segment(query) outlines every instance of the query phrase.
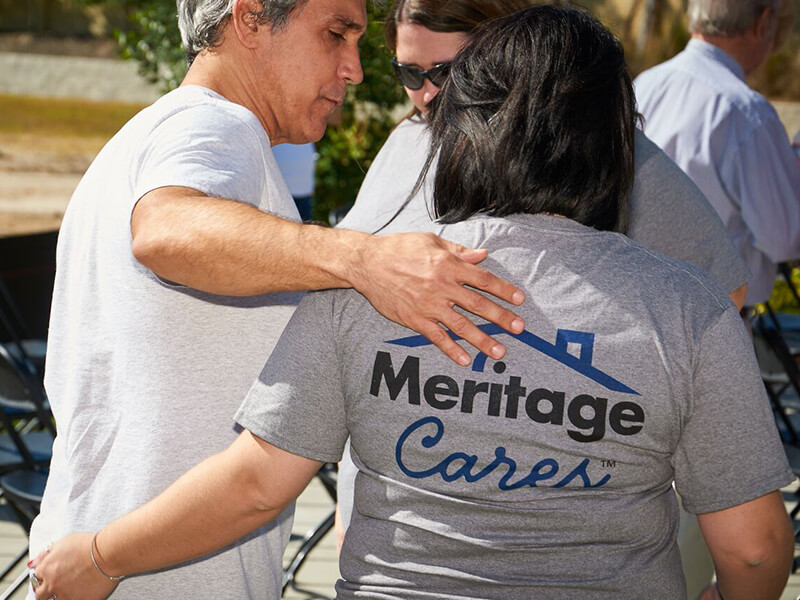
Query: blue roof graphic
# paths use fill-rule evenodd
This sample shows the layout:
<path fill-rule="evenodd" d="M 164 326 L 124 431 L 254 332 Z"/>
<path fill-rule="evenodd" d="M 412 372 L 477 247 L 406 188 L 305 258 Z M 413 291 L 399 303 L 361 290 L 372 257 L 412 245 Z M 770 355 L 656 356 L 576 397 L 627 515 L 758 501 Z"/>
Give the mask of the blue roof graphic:
<path fill-rule="evenodd" d="M 518 334 L 510 333 L 495 324 L 490 323 L 477 326 L 488 335 L 508 335 L 550 357 L 610 390 L 623 393 L 641 395 L 636 391 L 591 365 L 595 335 L 591 333 L 562 329 L 557 330 L 555 345 L 525 330 Z M 392 340 L 387 340 L 386 343 L 410 348 L 431 345 L 431 342 L 421 335 L 416 335 Z M 472 371 L 483 372 L 488 355 L 480 352 L 473 362 Z M 567 348 L 569 343 L 580 344 L 580 357 L 568 353 Z M 447 331 L 451 338 L 456 341 L 463 339 L 452 332 Z"/>

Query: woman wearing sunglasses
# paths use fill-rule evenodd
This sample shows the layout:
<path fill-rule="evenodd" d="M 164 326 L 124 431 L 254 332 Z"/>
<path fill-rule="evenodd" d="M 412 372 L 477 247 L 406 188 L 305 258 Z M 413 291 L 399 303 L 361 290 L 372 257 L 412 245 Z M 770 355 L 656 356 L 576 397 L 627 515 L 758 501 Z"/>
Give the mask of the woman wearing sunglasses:
<path fill-rule="evenodd" d="M 719 586 L 726 600 L 773 600 L 779 597 L 791 564 L 793 534 L 778 489 L 792 480 L 743 323 L 724 290 L 702 271 L 652 252 L 624 236 L 633 169 L 634 99 L 620 44 L 597 20 L 576 9 L 537 6 L 478 28 L 473 41 L 452 63 L 451 73 L 431 113 L 431 157 L 439 156 L 432 207 L 445 237 L 489 248 L 491 267 L 522 286 L 531 300 L 521 308 L 528 329 L 511 340 L 503 361 L 477 357 L 470 370 L 455 365 L 414 332 L 383 319 L 356 291 L 334 290 L 307 294 L 235 418 L 246 430 L 228 450 L 201 463 L 155 500 L 96 533 L 66 537 L 34 561 L 38 599 L 96 600 L 113 590 L 115 577 L 156 569 L 209 552 L 267 521 L 300 493 L 322 463 L 340 458 L 348 434 L 359 459 L 356 511 L 341 554 L 338 599 L 683 600 L 686 596 L 676 538 L 678 511 L 672 485 L 674 480 L 687 506 L 698 514 L 718 568 Z"/>
<path fill-rule="evenodd" d="M 447 77 L 450 62 L 459 50 L 468 43 L 475 28 L 486 20 L 507 15 L 542 2 L 535 0 L 394 0 L 387 17 L 385 33 L 388 47 L 396 54 L 392 62 L 396 74 L 414 106 L 412 113 L 398 125 L 370 167 L 354 206 L 339 226 L 371 232 L 423 230 L 431 228 L 431 193 L 420 193 L 409 199 L 424 162 L 429 141 L 426 116 L 428 105 L 436 96 Z M 634 186 L 631 195 L 629 236 L 655 250 L 705 269 L 724 287 L 738 307 L 744 301 L 748 274 L 719 218 L 693 183 L 659 148 L 637 130 Z"/>

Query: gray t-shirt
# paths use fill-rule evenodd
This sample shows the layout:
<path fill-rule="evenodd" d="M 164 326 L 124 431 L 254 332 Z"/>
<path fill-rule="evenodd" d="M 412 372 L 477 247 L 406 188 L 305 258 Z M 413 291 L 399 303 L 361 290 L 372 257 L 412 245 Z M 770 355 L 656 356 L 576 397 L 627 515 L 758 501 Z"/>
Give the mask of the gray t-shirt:
<path fill-rule="evenodd" d="M 635 176 L 630 198 L 630 218 L 629 237 L 669 257 L 684 261 L 707 270 L 729 293 L 747 282 L 748 273 L 719 217 L 691 179 L 663 152 L 638 129 L 635 138 Z M 423 118 L 412 118 L 404 121 L 393 131 L 368 171 L 355 204 L 339 226 L 373 233 L 389 222 L 411 193 L 424 165 L 430 140 L 428 128 Z M 421 193 L 416 194 L 383 232 L 429 231 L 437 227 L 432 221 L 432 177 L 428 177 Z M 339 469 L 339 512 L 344 529 L 348 527 L 352 506 L 352 491 L 355 468 L 346 454 Z"/>
<path fill-rule="evenodd" d="M 337 461 L 350 434 L 356 466 L 355 508 L 341 555 L 338 598 L 501 598 L 526 599 L 607 598 L 684 599 L 685 588 L 676 541 L 678 517 L 673 481 L 688 512 L 713 512 L 759 497 L 792 481 L 748 337 L 735 307 L 720 287 L 700 269 L 665 258 L 618 234 L 599 232 L 566 219 L 541 215 L 517 215 L 504 219 L 478 217 L 438 230 L 445 237 L 468 246 L 489 248 L 488 269 L 523 288 L 530 300 L 519 309 L 527 330 L 506 340 L 508 355 L 500 362 L 479 354 L 469 368 L 458 367 L 422 337 L 380 316 L 354 291 L 333 291 L 307 295 L 236 416 L 240 424 L 280 448 L 315 460 Z M 496 326 L 485 325 L 487 332 L 503 336 Z"/>
<path fill-rule="evenodd" d="M 709 272 L 729 293 L 747 282 L 749 274 L 720 219 L 696 185 L 652 142 L 638 129 L 635 138 L 635 169 L 634 184 L 630 198 L 630 218 L 629 237 L 669 257 L 691 263 Z M 430 138 L 428 128 L 422 118 L 412 118 L 404 121 L 393 131 L 368 171 L 355 204 L 338 227 L 374 232 L 386 224 L 403 204 L 413 189 L 426 159 Z M 432 211 L 429 207 L 432 196 L 432 176 L 428 178 L 423 189 L 384 231 L 388 232 L 432 230 Z"/>
<path fill-rule="evenodd" d="M 299 294 L 276 294 L 250 298 L 219 297 L 162 281 L 131 254 L 131 213 L 139 197 L 161 186 L 184 186 L 245 203 L 299 221 L 294 203 L 274 161 L 264 129 L 253 113 L 204 88 L 192 86 L 178 88 L 138 114 L 106 145 L 85 175 L 71 199 L 59 237 L 57 270 L 48 343 L 46 387 L 59 428 L 41 512 L 31 530 L 31 555 L 36 556 L 48 543 L 72 532 L 93 531 L 150 500 L 196 463 L 226 448 L 238 435 L 231 417 L 262 367 L 299 300 Z M 291 510 L 273 525 L 210 557 L 181 568 L 125 579 L 112 596 L 116 600 L 149 600 L 166 597 L 216 600 L 280 598 L 282 553 L 291 529 Z"/>

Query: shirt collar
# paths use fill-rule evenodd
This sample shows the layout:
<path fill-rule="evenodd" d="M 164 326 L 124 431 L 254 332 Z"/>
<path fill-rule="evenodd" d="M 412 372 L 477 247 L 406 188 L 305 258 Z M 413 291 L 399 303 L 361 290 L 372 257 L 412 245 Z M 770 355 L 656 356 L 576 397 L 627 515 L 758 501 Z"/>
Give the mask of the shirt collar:
<path fill-rule="evenodd" d="M 742 81 L 746 81 L 745 73 L 742 67 L 733 57 L 717 46 L 697 38 L 691 38 L 685 49 L 691 53 L 696 54 L 714 61 L 726 68 Z"/>

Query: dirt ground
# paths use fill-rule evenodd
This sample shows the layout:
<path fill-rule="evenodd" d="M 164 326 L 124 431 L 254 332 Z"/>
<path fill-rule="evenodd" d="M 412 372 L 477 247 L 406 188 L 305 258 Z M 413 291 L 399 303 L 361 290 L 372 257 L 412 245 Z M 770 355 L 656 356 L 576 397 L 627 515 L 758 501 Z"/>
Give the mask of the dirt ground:
<path fill-rule="evenodd" d="M 59 227 L 68 201 L 83 174 L 106 140 L 99 138 L 67 138 L 2 134 L 0 138 L 0 235 L 12 235 L 55 230 Z"/>

